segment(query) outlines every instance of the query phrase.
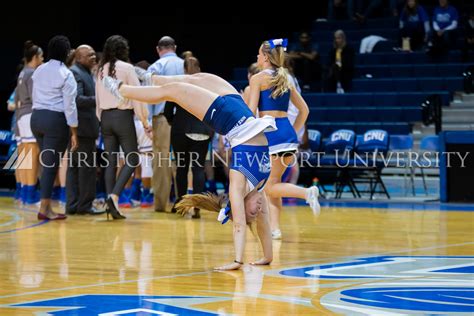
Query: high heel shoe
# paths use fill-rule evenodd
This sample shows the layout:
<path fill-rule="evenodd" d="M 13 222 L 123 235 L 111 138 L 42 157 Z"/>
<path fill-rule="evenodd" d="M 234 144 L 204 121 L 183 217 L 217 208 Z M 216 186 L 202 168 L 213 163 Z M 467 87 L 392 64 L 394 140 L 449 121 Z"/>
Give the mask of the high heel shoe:
<path fill-rule="evenodd" d="M 114 203 L 111 197 L 109 197 L 106 201 L 106 208 L 107 220 L 109 220 L 109 214 L 114 219 L 126 219 L 126 217 L 119 212 Z"/>

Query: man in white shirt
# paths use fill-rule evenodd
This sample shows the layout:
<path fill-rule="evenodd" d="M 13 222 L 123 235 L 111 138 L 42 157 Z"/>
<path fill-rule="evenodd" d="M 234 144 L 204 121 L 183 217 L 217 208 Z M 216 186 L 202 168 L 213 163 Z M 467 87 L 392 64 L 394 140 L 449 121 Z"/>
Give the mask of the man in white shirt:
<path fill-rule="evenodd" d="M 154 154 L 153 167 L 153 179 L 152 177 L 154 192 L 154 210 L 158 212 L 165 212 L 168 203 L 171 187 L 172 169 L 169 163 L 170 155 L 170 138 L 171 128 L 164 115 L 165 102 L 154 105 L 150 105 L 149 112 L 152 117 L 153 137 L 153 150 Z M 164 36 L 159 41 L 157 47 L 157 51 L 160 57 L 157 61 L 147 69 L 157 75 L 184 75 L 184 60 L 180 58 L 176 55 L 176 47 L 175 40 L 168 36 Z"/>

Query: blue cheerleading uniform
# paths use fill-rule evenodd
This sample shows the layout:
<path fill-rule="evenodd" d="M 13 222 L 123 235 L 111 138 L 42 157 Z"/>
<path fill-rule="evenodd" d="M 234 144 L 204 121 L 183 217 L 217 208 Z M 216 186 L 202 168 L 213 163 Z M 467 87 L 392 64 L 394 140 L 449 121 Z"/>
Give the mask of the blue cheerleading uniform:
<path fill-rule="evenodd" d="M 268 146 L 238 145 L 232 149 L 232 162 L 231 169 L 241 172 L 246 178 L 251 191 L 256 187 L 258 191 L 262 191 L 270 174 L 271 169 L 268 148 Z"/>
<path fill-rule="evenodd" d="M 277 130 L 265 133 L 268 141 L 269 149 L 270 154 L 276 154 L 288 152 L 293 152 L 297 151 L 298 145 L 298 139 L 295 131 L 288 118 L 289 117 L 283 117 L 279 118 L 275 118 Z M 271 96 L 273 89 L 262 90 L 260 93 L 259 103 L 258 107 L 259 111 L 278 111 L 287 112 L 290 99 L 290 90 L 275 98 Z"/>
<path fill-rule="evenodd" d="M 220 96 L 216 98 L 206 113 L 203 122 L 205 123 L 219 134 L 226 135 L 234 128 L 241 125 L 249 118 L 254 116 L 252 112 L 245 103 L 240 95 L 231 94 L 231 95 Z"/>
<path fill-rule="evenodd" d="M 269 177 L 270 171 L 269 151 L 268 146 L 264 146 L 246 145 L 245 142 L 263 132 L 276 129 L 276 124 L 274 118 L 268 116 L 261 118 L 255 118 L 252 112 L 245 103 L 240 95 L 231 94 L 217 97 L 209 108 L 204 117 L 203 122 L 218 133 L 226 136 L 231 145 L 233 157 L 231 169 L 241 172 L 247 179 L 251 191 L 259 185 L 258 190 L 262 190 L 267 178 Z"/>

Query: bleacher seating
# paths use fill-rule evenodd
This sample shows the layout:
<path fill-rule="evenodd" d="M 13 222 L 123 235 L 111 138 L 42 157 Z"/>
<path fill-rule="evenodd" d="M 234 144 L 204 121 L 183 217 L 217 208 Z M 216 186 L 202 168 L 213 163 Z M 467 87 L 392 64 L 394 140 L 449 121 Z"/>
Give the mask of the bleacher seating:
<path fill-rule="evenodd" d="M 434 91 L 414 92 L 376 92 L 336 94 L 337 93 L 307 93 L 302 95 L 310 108 L 343 106 L 354 107 L 387 106 L 419 106 L 429 94 L 440 94 L 443 101 L 443 105 L 448 105 L 451 99 L 451 94 L 447 91 Z"/>
<path fill-rule="evenodd" d="M 469 65 L 461 62 L 461 51 L 451 50 L 448 55 L 441 58 L 433 58 L 423 51 L 411 52 L 392 51 L 386 52 L 376 52 L 368 54 L 356 54 L 356 62 L 355 75 L 351 91 L 345 94 L 321 93 L 319 89 L 312 93 L 304 93 L 303 96 L 311 110 L 307 123 L 308 127 L 318 130 L 323 138 L 340 129 L 352 130 L 359 135 L 371 129 L 382 129 L 390 134 L 406 135 L 411 133 L 413 124 L 422 120 L 420 104 L 431 94 L 440 94 L 444 106 L 448 106 L 453 98 L 453 92 L 463 90 L 462 73 Z M 343 29 L 350 44 L 358 51 L 360 40 L 369 35 L 377 35 L 387 38 L 394 46 L 398 46 L 398 20 L 392 18 L 370 19 L 364 26 L 349 21 L 319 22 L 313 23 L 312 40 L 319 46 L 320 57 L 322 65 L 327 65 L 329 51 L 332 47 L 333 33 L 336 29 Z M 232 83 L 239 91 L 248 85 L 246 68 L 235 68 Z M 296 40 L 298 35 L 295 33 L 292 40 Z"/>
<path fill-rule="evenodd" d="M 460 91 L 463 87 L 463 77 L 459 76 L 460 77 L 428 77 L 406 78 L 395 78 L 361 79 L 354 79 L 353 82 L 352 92 L 389 92 L 393 91 L 400 92 L 431 91 L 443 90 L 452 91 Z"/>
<path fill-rule="evenodd" d="M 364 77 L 369 74 L 373 78 L 396 78 L 405 77 L 409 78 L 414 77 L 460 77 L 469 64 L 459 63 L 447 63 L 445 64 L 407 64 L 385 65 L 358 65 L 355 69 L 355 78 Z M 235 72 L 234 77 L 236 79 L 235 75 L 239 75 Z"/>
<path fill-rule="evenodd" d="M 398 29 L 376 28 L 370 28 L 368 29 L 364 29 L 354 30 L 350 29 L 345 32 L 346 38 L 352 40 L 350 41 L 355 41 L 360 42 L 361 39 L 370 35 L 375 35 L 383 37 L 389 40 L 398 40 Z M 316 43 L 325 42 L 332 42 L 334 36 L 332 32 L 321 30 L 316 30 L 311 33 L 313 39 Z M 295 34 L 294 38 L 297 38 L 298 34 Z"/>

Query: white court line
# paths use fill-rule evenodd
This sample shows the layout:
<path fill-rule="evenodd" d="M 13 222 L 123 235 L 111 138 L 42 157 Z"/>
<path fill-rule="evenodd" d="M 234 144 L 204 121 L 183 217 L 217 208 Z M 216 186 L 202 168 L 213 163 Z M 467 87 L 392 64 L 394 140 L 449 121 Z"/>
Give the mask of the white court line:
<path fill-rule="evenodd" d="M 419 248 L 406 249 L 394 251 L 389 251 L 380 253 L 376 253 L 360 254 L 349 256 L 341 256 L 328 258 L 318 259 L 312 259 L 297 261 L 290 262 L 286 262 L 279 266 L 284 267 L 288 265 L 315 262 L 326 262 L 329 260 L 345 260 L 358 258 L 363 257 L 380 256 L 407 252 L 412 251 L 420 251 L 438 249 L 452 247 L 469 245 L 474 244 L 474 240 L 473 242 L 468 242 L 455 244 L 435 246 Z M 279 269 L 277 265 L 272 271 Z"/>
<path fill-rule="evenodd" d="M 178 274 L 166 276 L 163 276 L 124 281 L 106 282 L 80 286 L 74 286 L 62 288 L 45 290 L 0 296 L 0 299 L 23 296 L 28 295 L 34 295 L 38 294 L 79 289 L 119 284 L 134 283 L 139 281 L 154 280 L 199 275 L 201 275 L 216 272 L 211 270 L 212 271 L 206 271 L 182 274 Z M 299 264 L 309 262 L 316 262 L 340 259 L 373 256 L 386 255 L 391 254 L 418 251 L 437 249 L 460 246 L 474 244 L 474 242 L 466 242 L 462 243 L 436 246 L 420 248 L 413 248 L 395 251 L 386 252 L 382 253 L 377 253 L 357 255 L 351 256 L 345 256 L 312 260 L 304 260 L 300 261 L 288 262 L 278 268 L 278 266 L 271 270 L 281 269 L 281 267 L 293 264 Z"/>
<path fill-rule="evenodd" d="M 59 291 L 64 291 L 78 289 L 93 287 L 112 285 L 119 284 L 134 283 L 139 281 L 154 280 L 169 278 L 181 277 L 197 275 L 209 273 L 213 271 L 209 271 L 205 272 L 198 272 L 182 274 L 171 275 L 167 276 L 163 276 L 148 278 L 143 278 L 135 280 L 121 281 L 108 282 L 78 286 L 74 286 L 56 289 L 43 290 L 39 291 L 29 292 L 10 295 L 0 296 L 0 299 L 14 297 L 29 295 L 33 295 L 52 292 Z"/>

